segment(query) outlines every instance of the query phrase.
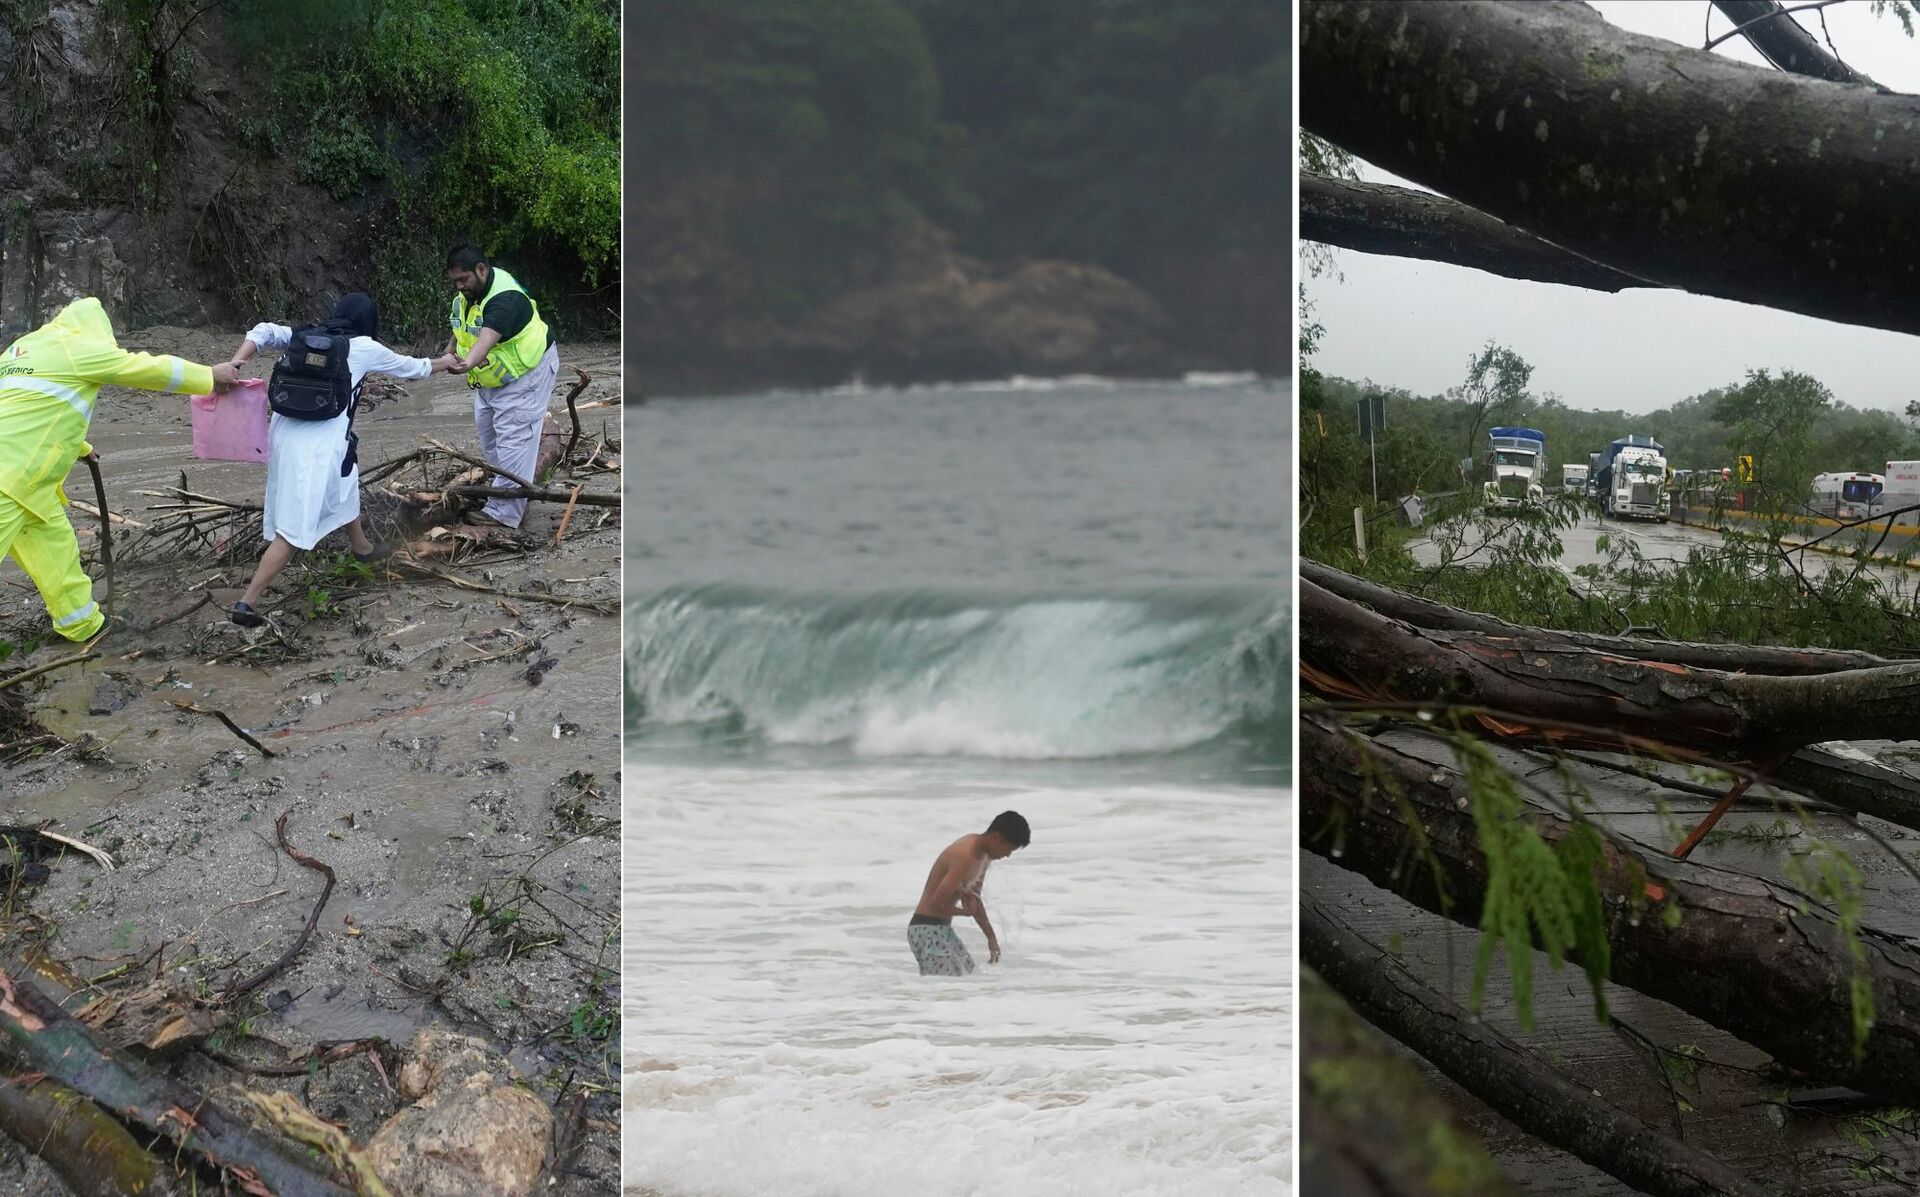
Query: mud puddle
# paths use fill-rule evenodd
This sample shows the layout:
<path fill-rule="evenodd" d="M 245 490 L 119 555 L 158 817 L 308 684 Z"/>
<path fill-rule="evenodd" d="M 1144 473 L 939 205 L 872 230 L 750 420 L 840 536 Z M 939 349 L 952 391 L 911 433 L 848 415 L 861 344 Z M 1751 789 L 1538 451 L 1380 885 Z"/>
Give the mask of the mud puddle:
<path fill-rule="evenodd" d="M 345 1122 L 361 1141 L 401 1103 L 364 1053 L 291 1081 L 247 1071 L 295 1059 L 314 1045 L 377 1038 L 399 1045 L 424 1025 L 486 1037 L 549 1102 L 588 1089 L 588 1135 L 572 1172 L 548 1191 L 579 1196 L 617 1191 L 612 1083 L 618 1008 L 619 623 L 612 611 L 618 596 L 619 519 L 582 506 L 558 544 L 559 505 L 535 504 L 524 528 L 535 547 L 444 567 L 488 591 L 467 590 L 395 567 L 356 577 L 323 550 L 294 563 L 269 594 L 276 630 L 246 632 L 223 618 L 253 567 L 251 548 L 227 566 L 191 558 L 121 564 L 113 625 L 92 659 L 17 688 L 35 722 L 64 742 L 0 769 L 0 821 L 40 822 L 109 851 L 121 867 L 109 873 L 79 856 L 56 861 L 44 886 L 25 892 L 5 937 L 38 939 L 82 976 L 174 977 L 204 997 L 273 961 L 295 941 L 321 889 L 321 878 L 280 851 L 274 825 L 286 813 L 288 842 L 334 869 L 338 883 L 302 953 L 207 1039 L 170 1065 L 191 1085 L 296 1088 L 317 1114 Z M 115 512 L 144 522 L 151 499 L 136 492 L 179 484 L 182 468 L 194 492 L 258 503 L 265 473 L 260 467 L 192 462 L 185 399 L 107 390 L 93 432 Z M 461 382 L 439 378 L 418 383 L 357 419 L 363 464 L 417 449 L 426 435 L 472 451 L 471 400 Z M 17 646 L 0 675 L 74 654 L 63 640 L 40 644 L 47 621 L 22 574 L 0 565 L 0 638 Z M 579 402 L 618 396 L 617 345 L 562 346 L 563 384 L 577 363 L 597 378 Z M 39 1164 L 7 1144 L 0 1148 L 0 1196 L 65 1192 Z M 127 338 L 131 345 L 223 361 L 238 336 L 158 331 Z M 618 436 L 618 407 L 582 412 L 583 440 Z M 134 630 L 204 594 L 213 602 L 147 634 Z M 617 493 L 617 472 L 582 477 L 588 492 Z M 217 710 L 274 755 L 268 758 L 226 727 Z M 68 495 L 92 497 L 84 469 L 69 480 Z M 94 517 L 74 511 L 76 528 L 96 529 Z M 139 533 L 116 527 L 117 549 Z"/>

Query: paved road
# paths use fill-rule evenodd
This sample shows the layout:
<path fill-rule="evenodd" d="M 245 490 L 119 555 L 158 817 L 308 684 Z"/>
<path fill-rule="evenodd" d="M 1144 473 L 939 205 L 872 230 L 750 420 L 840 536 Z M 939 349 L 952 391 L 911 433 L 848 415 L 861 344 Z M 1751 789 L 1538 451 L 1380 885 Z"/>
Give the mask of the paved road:
<path fill-rule="evenodd" d="M 1559 564 L 1567 572 L 1583 564 L 1604 564 L 1609 556 L 1598 544 L 1603 537 L 1616 544 L 1623 538 L 1632 538 L 1648 561 L 1684 562 L 1690 548 L 1697 546 L 1716 547 L 1722 542 L 1718 532 L 1680 524 L 1625 520 L 1603 520 L 1589 513 L 1573 528 L 1560 532 L 1563 549 Z M 1499 537 L 1509 525 L 1496 518 L 1469 526 L 1467 539 L 1454 558 L 1468 563 L 1486 557 L 1482 544 L 1487 532 Z M 1811 578 L 1837 566 L 1853 569 L 1854 563 L 1846 558 L 1815 551 L 1796 553 L 1796 564 Z M 1875 570 L 1886 582 L 1910 591 L 1920 582 L 1920 571 L 1895 568 Z M 1440 550 L 1432 540 L 1422 539 L 1409 546 L 1416 559 L 1424 565 L 1439 564 Z"/>

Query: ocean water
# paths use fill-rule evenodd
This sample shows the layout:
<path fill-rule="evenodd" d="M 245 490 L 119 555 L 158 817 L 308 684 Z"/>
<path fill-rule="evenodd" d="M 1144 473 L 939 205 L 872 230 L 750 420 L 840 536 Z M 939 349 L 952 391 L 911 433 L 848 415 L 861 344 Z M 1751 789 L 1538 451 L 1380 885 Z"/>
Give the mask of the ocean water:
<path fill-rule="evenodd" d="M 652 514 L 629 521 L 623 1126 L 629 1191 L 675 1197 L 1272 1194 L 1290 1191 L 1290 827 L 1285 390 L 1232 375 L 1149 385 L 1082 379 L 654 401 L 629 418 L 629 501 Z M 1003 809 L 1019 809 L 1034 826 L 1034 845 L 991 867 L 984 892 L 1005 956 L 990 967 L 978 929 L 955 923 L 982 968 L 971 978 L 919 978 L 904 929 L 935 854 Z"/>

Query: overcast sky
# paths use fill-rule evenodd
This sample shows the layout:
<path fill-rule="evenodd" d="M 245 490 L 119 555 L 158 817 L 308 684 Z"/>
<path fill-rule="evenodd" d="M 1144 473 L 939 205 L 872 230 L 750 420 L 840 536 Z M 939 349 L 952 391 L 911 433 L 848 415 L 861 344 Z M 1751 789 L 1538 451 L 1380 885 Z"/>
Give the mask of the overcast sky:
<path fill-rule="evenodd" d="M 1647 289 L 1608 294 L 1571 287 L 1517 281 L 1445 264 L 1335 250 L 1339 278 L 1308 279 L 1305 289 L 1326 332 L 1313 364 L 1327 374 L 1433 394 L 1460 384 L 1469 358 L 1492 336 L 1534 364 L 1533 391 L 1559 393 L 1571 406 L 1644 412 L 1742 377 L 1748 367 L 1792 368 L 1814 375 L 1849 405 L 1898 411 L 1920 395 L 1920 337 L 1844 325 L 1725 300 Z M 1875 18 L 1867 0 L 1847 0 L 1824 10 L 1834 46 L 1846 62 L 1893 90 L 1920 94 L 1920 42 L 1908 39 L 1892 17 Z M 1708 0 L 1591 0 L 1606 20 L 1622 28 L 1699 48 Z M 1765 66 L 1743 37 L 1716 46 L 1714 52 Z M 1821 36 L 1817 9 L 1790 16 Z M 1364 179 L 1411 185 L 1367 165 Z M 1715 36 L 1732 27 L 1716 9 L 1711 18 Z"/>

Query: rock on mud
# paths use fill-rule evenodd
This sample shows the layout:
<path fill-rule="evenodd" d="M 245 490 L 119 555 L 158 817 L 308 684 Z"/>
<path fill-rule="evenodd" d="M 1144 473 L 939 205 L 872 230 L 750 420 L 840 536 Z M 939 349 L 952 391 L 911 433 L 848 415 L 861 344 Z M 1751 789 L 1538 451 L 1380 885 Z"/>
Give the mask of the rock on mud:
<path fill-rule="evenodd" d="M 410 1058 L 399 1074 L 399 1092 L 414 1102 L 383 1124 L 368 1146 L 368 1156 L 397 1197 L 527 1197 L 535 1191 L 551 1150 L 555 1121 L 545 1101 L 509 1080 L 509 1068 L 483 1041 L 430 1028 L 416 1035 L 409 1048 Z"/>

